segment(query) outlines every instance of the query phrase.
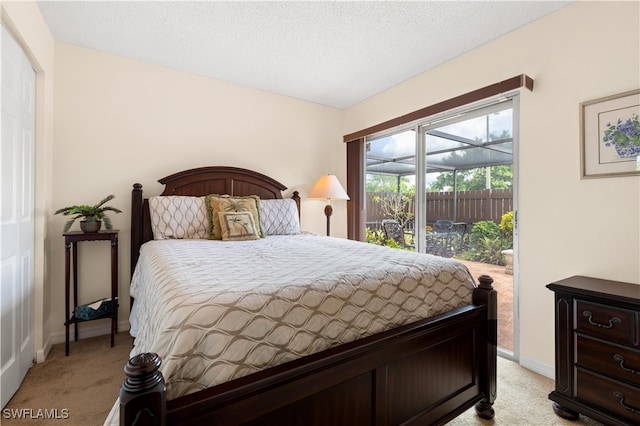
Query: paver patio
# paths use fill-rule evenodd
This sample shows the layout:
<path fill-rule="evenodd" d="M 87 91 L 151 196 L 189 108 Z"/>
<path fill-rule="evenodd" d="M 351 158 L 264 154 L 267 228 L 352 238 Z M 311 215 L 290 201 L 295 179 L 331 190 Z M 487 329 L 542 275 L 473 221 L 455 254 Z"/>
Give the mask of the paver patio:
<path fill-rule="evenodd" d="M 506 274 L 504 266 L 469 261 L 456 259 L 467 266 L 475 280 L 481 275 L 489 275 L 494 279 L 493 286 L 496 290 L 498 294 L 498 346 L 509 351 L 513 351 L 513 275 Z"/>

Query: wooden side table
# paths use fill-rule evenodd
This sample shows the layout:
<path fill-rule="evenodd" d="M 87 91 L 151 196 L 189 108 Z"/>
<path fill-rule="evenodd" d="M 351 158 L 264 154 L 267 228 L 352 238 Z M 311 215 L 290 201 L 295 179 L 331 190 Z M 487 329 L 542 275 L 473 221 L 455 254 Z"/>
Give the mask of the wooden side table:
<path fill-rule="evenodd" d="M 93 233 L 87 233 L 80 231 L 73 231 L 62 234 L 65 238 L 65 299 L 66 319 L 65 323 L 66 333 L 66 343 L 65 350 L 67 357 L 69 354 L 69 326 L 74 323 L 74 340 L 78 341 L 78 323 L 81 322 L 107 318 L 111 318 L 111 347 L 114 347 L 114 334 L 117 333 L 118 311 L 118 230 L 104 230 Z M 112 304 L 110 313 L 87 320 L 80 319 L 76 318 L 75 309 L 78 305 L 78 273 L 77 268 L 78 248 L 77 244 L 81 241 L 111 241 L 111 298 Z M 70 306 L 70 284 L 71 276 L 73 276 L 73 310 Z"/>

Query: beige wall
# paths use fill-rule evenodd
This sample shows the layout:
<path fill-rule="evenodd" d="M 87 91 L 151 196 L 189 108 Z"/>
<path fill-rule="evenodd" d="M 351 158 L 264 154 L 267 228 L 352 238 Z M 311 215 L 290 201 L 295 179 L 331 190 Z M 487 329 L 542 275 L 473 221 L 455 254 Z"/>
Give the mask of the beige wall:
<path fill-rule="evenodd" d="M 341 142 L 341 111 L 319 105 L 169 69 L 63 43 L 56 43 L 55 62 L 56 71 L 54 184 L 53 203 L 56 208 L 81 203 L 93 204 L 110 193 L 117 197 L 109 204 L 123 210 L 123 214 L 110 215 L 115 228 L 119 229 L 120 291 L 120 320 L 122 327 L 128 327 L 130 192 L 133 182 L 142 183 L 148 196 L 157 195 L 162 189 L 158 179 L 188 168 L 213 165 L 237 166 L 256 170 L 272 177 L 290 187 L 285 196 L 297 189 L 303 197 L 322 174 L 335 173 L 344 181 L 345 172 L 345 149 Z M 109 287 L 109 244 L 80 243 L 80 265 L 81 301 L 87 302 L 107 296 Z M 59 341 L 63 333 L 64 311 L 64 253 L 61 232 L 66 217 L 53 216 L 49 252 L 52 264 L 50 283 L 54 290 L 50 303 L 54 340 Z M 302 200 L 302 228 L 316 232 L 324 232 L 323 202 Z M 333 235 L 346 236 L 346 204 L 337 206 Z M 82 324 L 84 330 L 95 328 L 98 322 Z"/>
<path fill-rule="evenodd" d="M 35 162 L 36 166 L 35 177 L 35 231 L 34 254 L 34 294 L 33 298 L 34 322 L 33 338 L 34 344 L 34 353 L 38 361 L 43 361 L 50 346 L 51 317 L 50 312 L 51 287 L 47 278 L 50 274 L 49 256 L 46 250 L 46 243 L 50 236 L 48 211 L 51 212 L 52 198 L 53 115 L 54 59 L 54 41 L 35 3 L 29 2 L 5 2 L 1 4 L 2 23 L 22 47 L 36 72 L 36 89 Z"/>
<path fill-rule="evenodd" d="M 256 169 L 305 194 L 320 174 L 335 173 L 345 184 L 345 148 L 340 136 L 523 72 L 536 80 L 534 93 L 523 92 L 520 101 L 521 116 L 519 169 L 520 245 L 519 262 L 522 362 L 546 374 L 553 364 L 553 295 L 544 287 L 548 282 L 576 273 L 640 283 L 640 183 L 638 177 L 580 180 L 578 103 L 640 87 L 638 2 L 579 2 L 346 110 L 341 111 L 53 41 L 34 3 L 2 2 L 2 20 L 31 57 L 37 72 L 36 209 L 37 213 L 35 322 L 34 331 L 36 352 L 42 359 L 50 343 L 62 341 L 64 310 L 62 217 L 52 215 L 53 210 L 68 204 L 95 202 L 111 192 L 117 196 L 112 204 L 125 212 L 111 217 L 120 231 L 120 270 L 121 322 L 126 327 L 129 274 L 129 203 L 131 183 L 141 182 L 150 196 L 161 191 L 157 179 L 182 169 L 208 165 L 229 165 Z M 81 246 L 82 299 L 102 298 L 108 287 L 108 248 L 98 242 Z M 303 201 L 303 228 L 320 233 L 325 232 L 321 201 Z M 332 224 L 333 235 L 346 236 L 346 208 L 336 203 Z M 91 327 L 107 330 L 106 324 L 86 323 L 82 333 L 91 334 Z"/>
<path fill-rule="evenodd" d="M 520 100 L 519 207 L 520 231 L 519 238 L 520 327 L 522 363 L 550 376 L 554 361 L 553 294 L 544 287 L 549 282 L 573 275 L 587 275 L 636 283 L 640 283 L 640 180 L 639 176 L 580 180 L 579 104 L 585 101 L 640 88 L 640 2 L 580 2 L 574 4 L 386 91 L 345 111 L 343 133 L 348 134 L 408 112 L 520 74 L 527 74 L 535 80 L 534 92 L 523 91 Z"/>

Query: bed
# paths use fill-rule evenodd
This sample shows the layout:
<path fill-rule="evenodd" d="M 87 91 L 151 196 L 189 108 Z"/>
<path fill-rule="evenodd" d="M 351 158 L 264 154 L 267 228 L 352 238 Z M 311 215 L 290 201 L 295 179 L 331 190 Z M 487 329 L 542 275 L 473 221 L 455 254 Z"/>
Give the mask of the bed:
<path fill-rule="evenodd" d="M 476 285 L 464 266 L 453 260 L 296 231 L 292 210 L 299 216 L 300 198 L 295 191 L 291 201 L 283 198 L 284 184 L 254 171 L 232 167 L 204 167 L 180 172 L 159 180 L 165 186 L 161 196 L 145 198 L 140 183 L 132 189 L 131 268 L 136 340 L 119 398 L 119 424 L 234 425 L 360 425 L 443 424 L 475 405 L 478 415 L 489 420 L 495 415 L 492 406 L 496 396 L 496 293 L 488 276 L 480 276 Z M 209 223 L 218 213 L 224 240 L 211 242 L 211 226 L 203 238 L 202 230 L 157 230 L 158 204 L 186 196 L 205 200 Z M 267 205 L 286 206 L 287 225 L 280 232 L 265 217 L 244 223 L 240 240 L 233 240 L 231 225 L 247 217 L 243 209 L 210 209 L 216 199 L 209 194 L 222 194 L 265 210 Z M 218 201 L 228 207 L 229 200 L 223 197 Z M 209 287 L 219 287 L 216 293 L 209 293 Z M 248 265 L 257 266 L 259 273 L 249 269 Z"/>

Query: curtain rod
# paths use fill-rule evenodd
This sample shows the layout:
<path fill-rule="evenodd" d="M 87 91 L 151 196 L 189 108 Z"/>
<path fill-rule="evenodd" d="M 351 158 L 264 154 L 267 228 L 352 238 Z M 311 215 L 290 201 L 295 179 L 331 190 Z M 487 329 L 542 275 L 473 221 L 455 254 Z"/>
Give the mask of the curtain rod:
<path fill-rule="evenodd" d="M 449 99 L 420 109 L 386 121 L 362 130 L 349 134 L 343 136 L 343 142 L 350 142 L 366 136 L 409 123 L 430 116 L 475 102 L 523 87 L 533 92 L 534 80 L 525 74 L 522 74 Z"/>

